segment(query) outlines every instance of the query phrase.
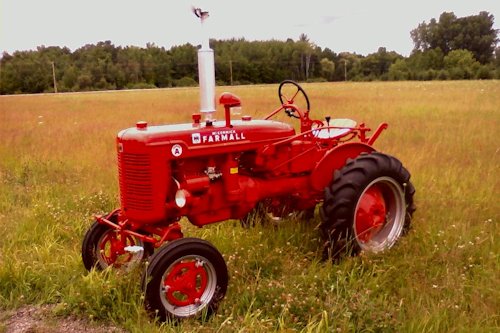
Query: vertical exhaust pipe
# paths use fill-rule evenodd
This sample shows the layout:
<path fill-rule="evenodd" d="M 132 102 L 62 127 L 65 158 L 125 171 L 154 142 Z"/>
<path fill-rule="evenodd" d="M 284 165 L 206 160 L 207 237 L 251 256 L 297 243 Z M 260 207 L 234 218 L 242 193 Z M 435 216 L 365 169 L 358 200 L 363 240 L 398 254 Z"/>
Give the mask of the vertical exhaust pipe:
<path fill-rule="evenodd" d="M 202 30 L 202 40 L 201 47 L 198 51 L 198 71 L 199 77 L 200 99 L 200 112 L 205 115 L 205 122 L 210 123 L 213 121 L 213 115 L 216 110 L 215 107 L 215 76 L 214 53 L 209 44 L 209 37 L 203 26 L 205 20 L 209 17 L 209 13 L 207 11 L 203 11 L 199 8 L 193 8 L 194 14 L 199 18 L 200 18 Z"/>

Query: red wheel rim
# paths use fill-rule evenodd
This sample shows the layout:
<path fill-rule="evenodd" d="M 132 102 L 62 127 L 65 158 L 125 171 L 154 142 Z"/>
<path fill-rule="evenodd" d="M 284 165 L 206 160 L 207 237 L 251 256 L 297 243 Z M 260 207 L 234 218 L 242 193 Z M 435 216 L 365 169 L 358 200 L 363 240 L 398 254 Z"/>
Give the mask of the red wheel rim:
<path fill-rule="evenodd" d="M 353 227 L 355 239 L 361 250 L 376 253 L 392 247 L 402 234 L 404 228 L 406 212 L 405 197 L 402 186 L 394 178 L 383 176 L 372 181 L 364 190 L 358 200 L 355 210 Z"/>
<path fill-rule="evenodd" d="M 383 227 L 386 221 L 387 210 L 386 207 L 386 202 L 380 185 L 376 184 L 366 190 L 359 199 L 356 212 L 355 227 L 356 236 L 358 240 L 365 243 L 370 241 L 374 235 L 376 235 Z"/>
<path fill-rule="evenodd" d="M 99 252 L 98 257 L 103 267 L 112 266 L 116 268 L 120 268 L 141 259 L 136 257 L 139 255 L 135 253 L 126 252 L 125 247 L 138 245 L 139 246 L 143 246 L 142 242 L 137 242 L 133 236 L 125 234 L 123 242 L 120 234 L 114 230 L 110 230 L 109 232 L 105 233 L 99 242 Z"/>
<path fill-rule="evenodd" d="M 179 262 L 175 264 L 167 274 L 163 281 L 166 298 L 170 304 L 177 307 L 181 307 L 191 305 L 196 305 L 200 303 L 201 298 L 205 291 L 208 283 L 208 277 L 201 261 L 191 261 L 189 262 Z"/>
<path fill-rule="evenodd" d="M 187 318 L 194 315 L 209 305 L 215 295 L 217 287 L 217 275 L 214 267 L 211 262 L 202 256 L 189 254 L 181 257 L 172 263 L 164 272 L 161 279 L 160 290 L 160 298 L 165 310 L 177 317 Z"/>

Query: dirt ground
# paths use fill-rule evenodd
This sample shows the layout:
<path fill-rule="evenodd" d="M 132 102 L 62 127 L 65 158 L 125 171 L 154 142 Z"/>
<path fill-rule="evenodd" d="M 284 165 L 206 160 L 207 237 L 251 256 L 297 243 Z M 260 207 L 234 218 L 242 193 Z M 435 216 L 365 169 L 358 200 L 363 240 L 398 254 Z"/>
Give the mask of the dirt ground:
<path fill-rule="evenodd" d="M 112 325 L 100 325 L 89 322 L 82 319 L 74 318 L 70 317 L 62 318 L 54 316 L 52 312 L 52 306 L 33 306 L 29 305 L 14 311 L 0 311 L 0 333 L 78 333 L 82 332 L 93 333 L 106 333 L 110 332 L 117 333 L 125 333 L 125 331 Z"/>

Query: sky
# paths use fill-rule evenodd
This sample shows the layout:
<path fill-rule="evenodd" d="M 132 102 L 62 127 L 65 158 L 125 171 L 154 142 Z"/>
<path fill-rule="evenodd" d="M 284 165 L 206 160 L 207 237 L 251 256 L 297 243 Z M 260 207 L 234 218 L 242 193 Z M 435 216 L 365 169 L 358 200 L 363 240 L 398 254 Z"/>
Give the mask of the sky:
<path fill-rule="evenodd" d="M 237 0 L 17 0 L 0 0 L 0 54 L 4 52 L 12 53 L 17 50 L 33 50 L 40 45 L 67 47 L 73 51 L 85 45 L 109 40 L 116 46 L 136 46 L 143 47 L 149 42 L 168 48 L 187 43 L 197 45 L 201 43 L 201 31 L 199 20 L 190 12 L 193 5 L 211 13 L 204 28 L 211 38 L 219 39 L 242 38 L 249 40 L 292 39 L 297 40 L 301 33 L 305 33 L 313 43 L 323 48 L 327 47 L 337 53 L 347 51 L 365 55 L 377 51 L 380 46 L 407 56 L 414 46 L 409 33 L 421 22 L 436 18 L 444 11 L 453 12 L 459 17 L 477 14 L 481 11 L 488 11 L 496 17 L 494 29 L 500 29 L 500 0 L 420 0 L 416 1 L 398 0 L 267 0 L 241 1 Z"/>

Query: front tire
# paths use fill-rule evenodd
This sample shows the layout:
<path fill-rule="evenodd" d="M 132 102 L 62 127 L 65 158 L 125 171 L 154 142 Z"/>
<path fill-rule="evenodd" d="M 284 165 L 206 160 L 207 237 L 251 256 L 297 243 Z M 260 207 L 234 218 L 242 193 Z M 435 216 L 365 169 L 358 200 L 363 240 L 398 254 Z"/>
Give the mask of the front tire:
<path fill-rule="evenodd" d="M 405 234 L 409 228 L 415 207 L 413 201 L 415 190 L 410 181 L 410 174 L 396 158 L 377 152 L 369 154 L 362 154 L 358 158 L 349 161 L 342 169 L 335 172 L 333 181 L 325 190 L 325 196 L 323 205 L 320 211 L 322 219 L 320 230 L 325 241 L 324 256 L 339 259 L 343 254 L 355 255 L 362 251 L 369 253 L 377 253 L 391 248 L 401 236 Z"/>
<path fill-rule="evenodd" d="M 146 244 L 140 239 L 134 236 L 128 235 L 125 236 L 125 248 L 123 245 L 120 234 L 117 230 L 113 229 L 106 225 L 95 221 L 87 231 L 82 244 L 82 260 L 86 269 L 89 271 L 93 268 L 103 270 L 111 266 L 114 268 L 126 271 L 129 271 L 136 267 L 148 256 L 153 252 L 152 244 Z M 126 251 L 127 247 L 140 249 L 134 252 Z M 108 218 L 115 223 L 116 217 L 112 216 Z"/>
<path fill-rule="evenodd" d="M 204 312 L 207 318 L 217 310 L 220 301 L 224 298 L 228 283 L 228 273 L 226 264 L 222 256 L 216 248 L 208 242 L 200 239 L 192 238 L 184 238 L 173 241 L 162 247 L 151 257 L 151 261 L 143 278 L 143 289 L 145 293 L 145 306 L 150 313 L 157 316 L 161 321 L 185 319 L 191 317 L 201 317 Z"/>

